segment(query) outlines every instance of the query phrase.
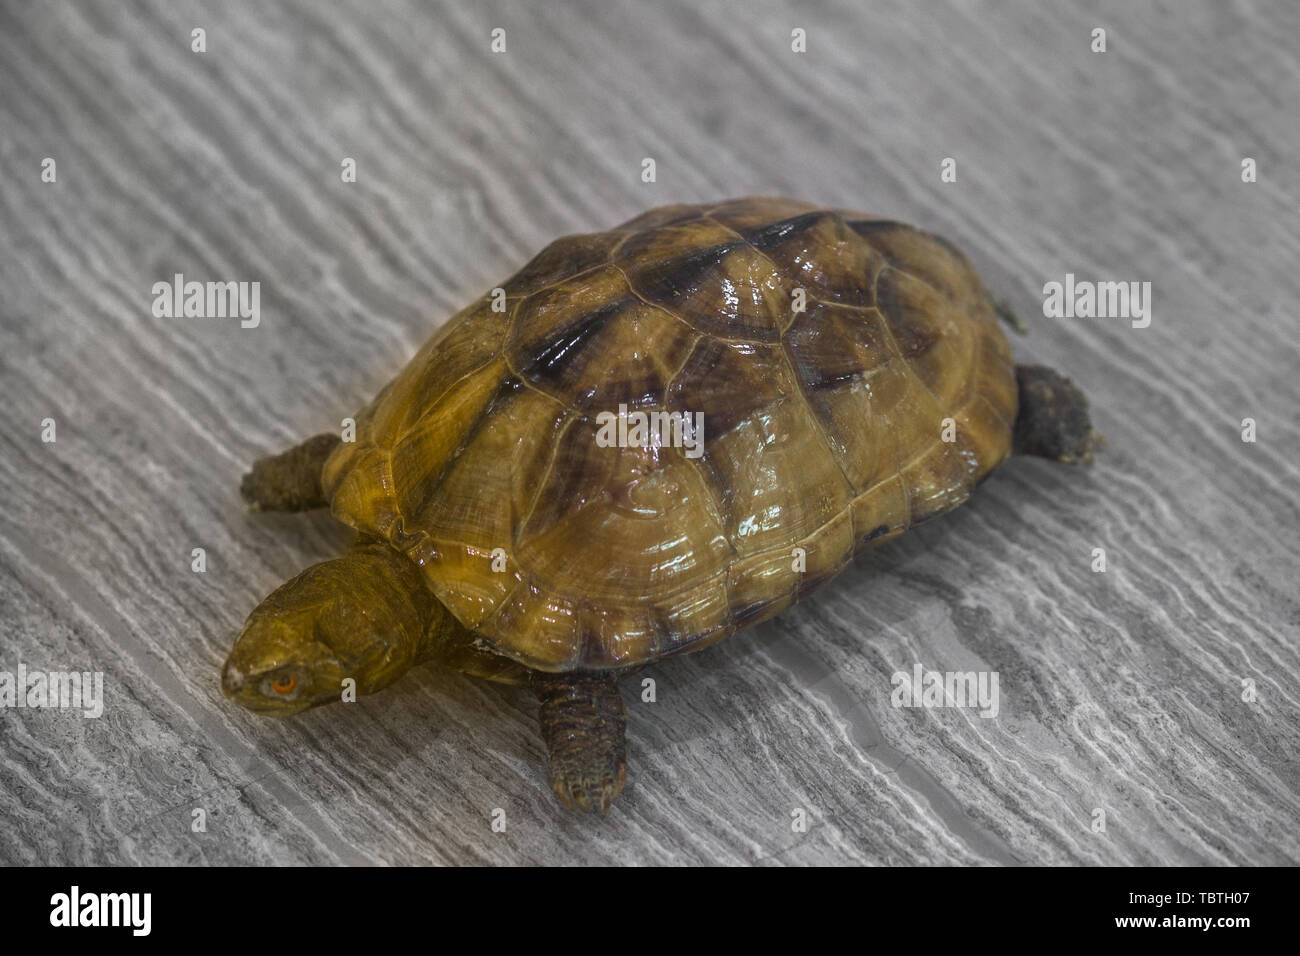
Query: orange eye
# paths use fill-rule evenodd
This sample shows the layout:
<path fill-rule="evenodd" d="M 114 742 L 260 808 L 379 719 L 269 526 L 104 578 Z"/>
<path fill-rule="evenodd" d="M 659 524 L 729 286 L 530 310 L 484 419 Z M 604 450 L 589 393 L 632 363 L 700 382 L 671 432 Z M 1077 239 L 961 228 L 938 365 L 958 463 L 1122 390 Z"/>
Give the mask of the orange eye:
<path fill-rule="evenodd" d="M 272 685 L 273 690 L 280 694 L 287 694 L 293 691 L 296 685 L 296 678 L 291 674 L 285 674 L 273 680 Z"/>

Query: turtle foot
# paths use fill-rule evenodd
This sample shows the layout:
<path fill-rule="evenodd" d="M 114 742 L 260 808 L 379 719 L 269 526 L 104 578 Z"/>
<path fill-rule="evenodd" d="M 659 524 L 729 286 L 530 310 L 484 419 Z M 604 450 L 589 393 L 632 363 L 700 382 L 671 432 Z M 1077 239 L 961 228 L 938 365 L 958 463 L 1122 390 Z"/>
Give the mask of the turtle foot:
<path fill-rule="evenodd" d="M 626 714 L 616 681 L 612 676 L 593 674 L 539 674 L 534 675 L 532 684 L 541 701 L 540 718 L 541 729 L 548 749 L 551 786 L 568 809 L 606 813 L 626 781 Z"/>
<path fill-rule="evenodd" d="M 250 472 L 244 475 L 240 487 L 241 495 L 253 511 L 302 511 L 326 506 L 328 502 L 322 489 L 321 476 L 325 461 L 340 442 L 339 436 L 328 432 L 316 436 L 289 450 L 277 455 L 261 458 L 254 463 Z"/>
<path fill-rule="evenodd" d="M 1015 453 L 1043 457 L 1066 463 L 1092 464 L 1092 452 L 1104 446 L 1104 439 L 1091 425 L 1086 396 L 1071 380 L 1044 366 L 1016 366 L 1019 395 L 1019 410 L 1014 428 L 1013 445 Z"/>

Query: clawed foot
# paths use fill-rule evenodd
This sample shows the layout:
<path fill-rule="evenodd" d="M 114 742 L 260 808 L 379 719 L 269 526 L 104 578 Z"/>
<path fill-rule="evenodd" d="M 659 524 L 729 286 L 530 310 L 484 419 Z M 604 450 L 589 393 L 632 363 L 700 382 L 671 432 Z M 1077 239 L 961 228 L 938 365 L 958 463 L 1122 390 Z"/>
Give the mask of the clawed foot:
<path fill-rule="evenodd" d="M 626 715 L 616 681 L 612 676 L 596 674 L 546 674 L 536 673 L 531 684 L 541 700 L 540 719 L 541 729 L 548 751 L 552 787 L 566 807 L 574 810 L 607 812 L 613 800 L 622 789 L 626 778 Z"/>
<path fill-rule="evenodd" d="M 598 811 L 603 814 L 608 811 L 614 798 L 622 791 L 626 778 L 626 760 L 622 754 L 606 753 L 582 765 L 556 766 L 553 759 L 551 769 L 551 787 L 568 809 L 586 812 Z"/>
<path fill-rule="evenodd" d="M 321 487 L 321 473 L 326 460 L 341 441 L 337 435 L 327 433 L 316 436 L 281 454 L 262 458 L 254 463 L 250 472 L 244 475 L 240 487 L 241 495 L 253 511 L 302 511 L 326 506 L 328 502 Z"/>
<path fill-rule="evenodd" d="M 1104 439 L 1091 425 L 1087 399 L 1072 381 L 1049 368 L 1041 366 L 1016 366 L 1019 395 L 1019 410 L 1014 430 L 1013 446 L 1016 453 L 1038 456 L 1066 463 L 1092 464 L 1092 452 L 1104 445 Z"/>

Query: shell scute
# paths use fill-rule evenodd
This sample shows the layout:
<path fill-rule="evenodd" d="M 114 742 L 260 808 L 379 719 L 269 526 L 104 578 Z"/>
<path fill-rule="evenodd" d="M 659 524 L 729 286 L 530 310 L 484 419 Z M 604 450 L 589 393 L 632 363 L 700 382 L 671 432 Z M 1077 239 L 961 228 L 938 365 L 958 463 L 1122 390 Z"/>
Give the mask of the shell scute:
<path fill-rule="evenodd" d="M 793 283 L 741 237 L 708 221 L 667 228 L 687 240 L 683 243 L 676 234 L 661 244 L 652 238 L 646 242 L 646 254 L 620 260 L 619 268 L 624 272 L 633 291 L 645 301 L 674 314 L 701 333 L 722 338 L 764 342 L 777 341 L 788 318 Z M 635 238 L 625 243 L 623 252 L 638 249 Z M 707 236 L 709 241 L 697 242 Z"/>
<path fill-rule="evenodd" d="M 820 301 L 864 307 L 872 305 L 872 288 L 875 276 L 885 264 L 884 256 L 850 229 L 840 215 L 824 210 L 817 210 L 747 230 L 743 234 L 747 242 L 769 259 L 788 276 L 795 285 L 805 288 Z"/>
<path fill-rule="evenodd" d="M 555 284 L 521 301 L 505 349 L 511 367 L 532 385 L 576 411 L 615 409 L 622 403 L 634 409 L 660 405 L 672 377 L 686 359 L 700 333 L 671 314 L 649 304 L 634 295 L 621 271 L 609 265 L 577 278 Z"/>
<path fill-rule="evenodd" d="M 620 230 L 604 232 L 576 234 L 561 237 L 551 242 L 528 263 L 502 285 L 508 296 L 514 297 L 527 295 L 561 281 L 568 280 L 608 263 L 610 249 L 625 237 L 626 233 Z"/>
<path fill-rule="evenodd" d="M 839 572 L 855 554 L 955 506 L 1008 454 L 1018 398 L 1010 349 L 974 267 L 946 241 L 901 223 L 787 200 L 762 198 L 651 210 L 608 232 L 567 236 L 553 242 L 505 283 L 506 309 L 488 295 L 449 321 L 358 417 L 358 440 L 334 452 L 323 478 L 335 515 L 363 531 L 383 535 L 420 565 L 437 597 L 496 654 L 541 670 L 621 668 L 708 645 L 743 627 L 772 616 Z M 697 454 L 675 445 L 620 447 L 599 438 L 622 404 L 622 414 L 703 413 L 705 433 Z"/>

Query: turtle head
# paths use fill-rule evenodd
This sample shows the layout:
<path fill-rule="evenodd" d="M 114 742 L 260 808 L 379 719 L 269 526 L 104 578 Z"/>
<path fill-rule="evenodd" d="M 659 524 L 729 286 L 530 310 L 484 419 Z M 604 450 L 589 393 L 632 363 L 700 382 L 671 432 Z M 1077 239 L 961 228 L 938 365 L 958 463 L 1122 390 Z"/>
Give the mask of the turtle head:
<path fill-rule="evenodd" d="M 411 561 L 384 543 L 359 544 L 345 557 L 313 566 L 272 593 L 250 614 L 224 666 L 221 685 L 226 695 L 248 709 L 264 715 L 285 716 L 319 705 L 341 700 L 350 685 L 358 695 L 372 693 L 391 683 L 422 656 L 430 617 L 435 601 Z"/>

